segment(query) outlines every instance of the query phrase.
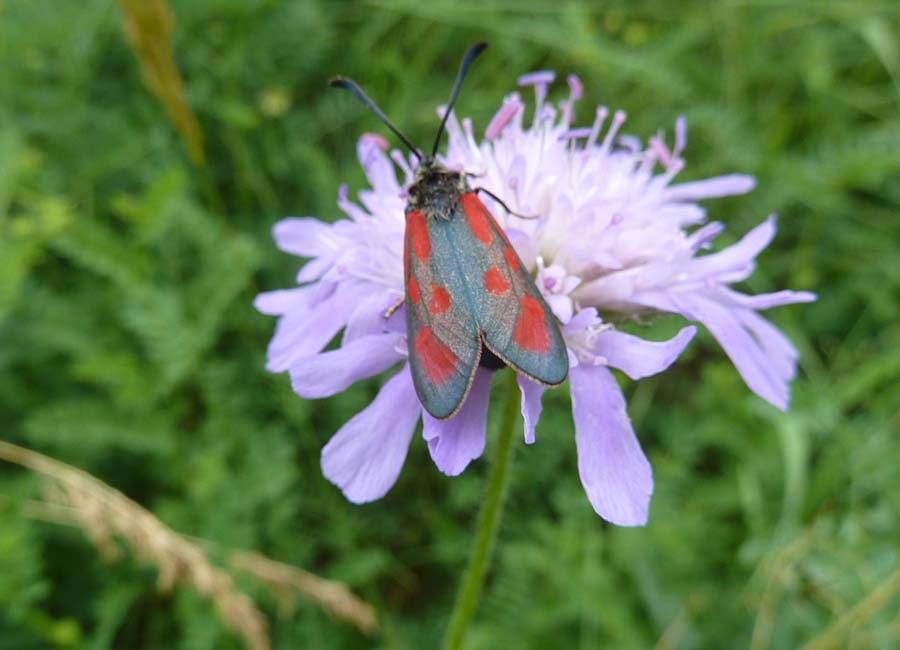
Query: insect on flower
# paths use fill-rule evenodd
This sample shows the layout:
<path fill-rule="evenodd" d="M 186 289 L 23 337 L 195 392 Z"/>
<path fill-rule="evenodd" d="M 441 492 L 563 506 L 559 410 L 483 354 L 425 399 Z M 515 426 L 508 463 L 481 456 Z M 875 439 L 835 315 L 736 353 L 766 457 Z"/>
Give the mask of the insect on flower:
<path fill-rule="evenodd" d="M 725 225 L 708 221 L 701 200 L 743 194 L 755 187 L 752 176 L 729 174 L 687 182 L 675 181 L 685 164 L 686 121 L 676 120 L 672 149 L 661 133 L 643 143 L 637 136 L 619 133 L 626 115 L 598 105 L 590 128 L 573 126 L 583 87 L 576 75 L 568 75 L 569 97 L 555 104 L 547 99 L 554 73 L 542 70 L 518 77 L 518 86 L 535 88 L 532 120 L 525 121 L 527 106 L 517 91 L 508 94 L 479 139 L 472 122 L 443 107 L 436 143 L 446 134 L 447 146 L 437 164 L 436 145 L 428 159 L 394 128 L 353 82 L 336 80 L 376 113 L 409 148 L 408 156 L 391 149 L 383 137 L 369 133 L 360 136 L 357 153 L 369 183 L 353 201 L 342 184 L 336 204 L 344 216 L 329 223 L 314 217 L 286 217 L 272 230 L 279 249 L 306 259 L 296 278 L 297 286 L 260 293 L 253 303 L 262 314 L 279 317 L 268 348 L 266 367 L 273 372 L 289 371 L 293 390 L 304 399 L 329 398 L 357 382 L 394 368 L 370 404 L 347 420 L 321 450 L 322 473 L 354 504 L 382 499 L 398 480 L 418 424 L 437 469 L 455 477 L 484 453 L 492 371 L 505 363 L 517 369 L 525 443 L 534 444 L 544 386 L 568 379 L 579 477 L 594 511 L 615 525 L 646 525 L 654 485 L 652 471 L 628 416 L 624 394 L 614 373 L 619 371 L 635 381 L 664 372 L 679 358 L 702 324 L 721 345 L 750 389 L 782 411 L 789 407 L 789 383 L 796 373 L 797 350 L 761 312 L 777 306 L 814 300 L 814 293 L 787 290 L 751 295 L 733 286 L 749 277 L 777 228 L 771 216 L 731 245 L 712 250 Z M 651 340 L 620 330 L 614 322 L 649 313 L 675 313 L 689 321 L 669 340 Z M 485 47 L 479 44 L 467 53 L 451 96 L 452 106 L 468 65 Z M 506 206 L 541 218 L 522 220 Z M 470 188 L 466 181 L 492 189 L 497 195 Z M 451 170 L 478 170 L 477 180 Z M 325 348 L 343 331 L 338 348 Z M 508 253 L 506 235 L 518 254 Z"/>
<path fill-rule="evenodd" d="M 470 64 L 488 45 L 480 42 L 466 51 L 430 155 L 425 156 L 398 130 L 355 82 L 337 77 L 330 85 L 348 90 L 382 120 L 419 161 L 405 211 L 404 271 L 408 350 L 414 387 L 423 407 L 437 419 L 450 419 L 459 411 L 471 388 L 479 365 L 497 370 L 505 364 L 542 386 L 559 386 L 569 373 L 566 345 L 555 317 L 507 237 L 477 195 L 481 190 L 506 207 L 497 197 L 484 188 L 470 188 L 466 173 L 453 171 L 437 161 L 436 155 L 446 124 Z M 402 302 L 387 312 L 388 317 Z"/>

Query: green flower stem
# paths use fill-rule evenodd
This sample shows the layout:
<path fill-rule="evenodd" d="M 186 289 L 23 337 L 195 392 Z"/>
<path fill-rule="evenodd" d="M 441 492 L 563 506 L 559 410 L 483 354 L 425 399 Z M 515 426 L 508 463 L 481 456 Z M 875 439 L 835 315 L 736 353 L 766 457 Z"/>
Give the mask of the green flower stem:
<path fill-rule="evenodd" d="M 444 642 L 443 650 L 459 650 L 475 610 L 483 587 L 492 549 L 498 533 L 506 493 L 509 471 L 514 448 L 513 439 L 519 412 L 519 392 L 514 371 L 505 371 L 508 377 L 502 418 L 493 461 L 489 472 L 487 488 L 478 518 L 476 533 L 468 564 L 461 583 Z"/>

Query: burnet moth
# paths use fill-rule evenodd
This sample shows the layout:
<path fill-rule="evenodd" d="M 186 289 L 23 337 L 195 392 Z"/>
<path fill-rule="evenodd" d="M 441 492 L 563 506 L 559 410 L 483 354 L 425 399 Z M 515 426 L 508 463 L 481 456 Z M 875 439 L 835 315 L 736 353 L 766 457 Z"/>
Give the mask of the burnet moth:
<path fill-rule="evenodd" d="M 405 144 L 418 161 L 413 183 L 408 190 L 404 245 L 405 300 L 409 359 L 416 394 L 424 407 L 436 419 L 449 419 L 458 412 L 470 390 L 478 365 L 494 370 L 506 365 L 541 385 L 552 386 L 562 384 L 568 373 L 568 354 L 558 323 L 506 236 L 477 194 L 482 190 L 503 205 L 498 198 L 483 188 L 471 189 L 464 173 L 452 171 L 435 158 L 446 124 L 470 64 L 488 45 L 480 42 L 466 51 L 435 139 L 431 155 L 426 157 L 396 128 L 359 86 L 349 79 L 337 77 L 330 85 L 348 90 L 369 109 Z"/>

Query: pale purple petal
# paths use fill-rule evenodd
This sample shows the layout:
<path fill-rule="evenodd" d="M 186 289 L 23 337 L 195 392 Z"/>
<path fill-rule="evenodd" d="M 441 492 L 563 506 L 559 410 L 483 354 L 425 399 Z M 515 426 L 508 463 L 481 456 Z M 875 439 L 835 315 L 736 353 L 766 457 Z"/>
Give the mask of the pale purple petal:
<path fill-rule="evenodd" d="M 602 320 L 598 315 L 597 309 L 593 307 L 584 307 L 577 312 L 569 322 L 564 324 L 561 328 L 564 334 L 576 332 L 601 324 Z"/>
<path fill-rule="evenodd" d="M 273 232 L 274 238 L 279 249 L 292 254 L 305 257 L 313 257 L 319 254 L 323 248 L 323 243 L 329 235 L 331 225 L 311 217 L 288 217 L 274 224 Z"/>
<path fill-rule="evenodd" d="M 568 323 L 571 319 L 573 315 L 574 307 L 572 300 L 568 295 L 562 294 L 552 294 L 544 297 L 547 303 L 553 313 L 562 324 Z"/>
<path fill-rule="evenodd" d="M 397 181 L 396 170 L 389 156 L 386 152 L 389 146 L 386 140 L 377 134 L 367 133 L 358 140 L 357 151 L 359 160 L 374 191 L 362 191 L 359 195 L 361 200 L 365 203 L 373 203 L 365 199 L 370 195 L 376 195 L 380 197 L 395 197 L 401 189 Z"/>
<path fill-rule="evenodd" d="M 797 303 L 814 302 L 817 298 L 816 294 L 810 292 L 785 290 L 766 294 L 750 295 L 743 294 L 724 287 L 718 287 L 717 292 L 723 303 L 728 303 L 734 306 L 754 310 L 765 310 L 773 307 Z"/>
<path fill-rule="evenodd" d="M 709 198 L 714 198 L 744 194 L 752 190 L 755 186 L 755 179 L 751 176 L 740 174 L 730 174 L 703 180 L 673 185 L 664 190 L 664 199 L 671 202 L 684 201 L 690 201 Z"/>
<path fill-rule="evenodd" d="M 752 262 L 756 257 L 771 241 L 775 233 L 775 216 L 769 216 L 764 222 L 749 231 L 740 241 L 717 253 L 702 256 L 693 260 L 690 265 L 690 272 L 693 277 L 707 277 L 735 269 L 749 269 Z"/>
<path fill-rule="evenodd" d="M 314 306 L 301 306 L 292 309 L 279 319 L 268 348 L 267 369 L 274 372 L 286 371 L 296 360 L 320 352 L 325 346 L 346 324 L 356 304 L 370 290 L 363 285 L 346 282 L 337 285 L 330 296 Z"/>
<path fill-rule="evenodd" d="M 480 367 L 476 372 L 471 390 L 459 412 L 450 420 L 437 420 L 423 410 L 423 437 L 428 443 L 428 448 L 435 463 L 442 472 L 450 476 L 459 475 L 471 461 L 477 458 L 483 453 L 485 442 L 486 420 L 491 380 L 493 373 Z"/>
<path fill-rule="evenodd" d="M 364 143 L 373 145 L 379 149 L 386 152 L 390 149 L 390 144 L 386 138 L 377 133 L 368 132 L 362 135 L 360 139 Z"/>
<path fill-rule="evenodd" d="M 396 481 L 402 467 L 421 409 L 415 394 L 409 369 L 405 367 L 383 386 L 373 402 L 349 421 L 336 433 L 322 450 L 321 463 L 324 476 L 340 488 L 347 499 L 354 503 L 365 503 L 383 497 Z"/>
<path fill-rule="evenodd" d="M 706 224 L 690 234 L 686 239 L 685 243 L 694 253 L 708 246 L 708 244 L 722 232 L 724 231 L 724 225 L 718 221 Z"/>
<path fill-rule="evenodd" d="M 335 263 L 335 253 L 322 252 L 319 256 L 312 259 L 302 266 L 296 277 L 296 282 L 299 284 L 310 282 L 320 279 Z"/>
<path fill-rule="evenodd" d="M 611 270 L 621 270 L 625 265 L 618 259 L 611 254 L 601 251 L 595 251 L 591 253 L 591 259 L 599 266 Z"/>
<path fill-rule="evenodd" d="M 364 222 L 372 216 L 356 204 L 349 200 L 348 195 L 348 185 L 342 184 L 339 188 L 337 202 L 338 207 L 352 219 L 351 224 L 360 222 Z M 338 229 L 344 220 L 341 220 L 334 223 L 335 228 Z"/>
<path fill-rule="evenodd" d="M 406 322 L 406 313 L 405 304 L 401 304 L 386 320 L 386 331 L 401 333 L 405 335 L 407 331 Z"/>
<path fill-rule="evenodd" d="M 627 414 L 624 398 L 614 377 L 606 367 L 583 364 L 570 370 L 573 417 L 575 422 L 579 475 L 590 502 L 599 515 L 612 523 L 623 526 L 641 526 L 647 523 L 650 498 L 653 491 L 652 470 L 640 447 Z"/>
<path fill-rule="evenodd" d="M 676 301 L 674 292 L 654 291 L 646 291 L 635 295 L 633 299 L 637 304 L 652 308 L 656 310 L 680 314 L 689 320 L 699 320 L 694 313 L 690 311 L 687 305 Z"/>
<path fill-rule="evenodd" d="M 342 341 L 344 345 L 362 337 L 381 333 L 387 331 L 387 320 L 385 316 L 387 310 L 403 298 L 390 292 L 385 291 L 370 294 L 361 300 L 356 306 L 351 314 L 344 332 Z"/>
<path fill-rule="evenodd" d="M 335 285 L 326 283 L 318 283 L 318 284 L 290 289 L 265 292 L 257 295 L 254 301 L 254 306 L 260 313 L 268 315 L 282 315 L 294 309 L 302 309 L 317 304 L 333 292 Z"/>
<path fill-rule="evenodd" d="M 681 313 L 687 318 L 701 322 L 714 336 L 734 364 L 750 389 L 781 410 L 787 410 L 789 396 L 785 378 L 757 342 L 745 328 L 734 312 L 708 297 L 698 294 L 675 294 L 668 296 L 668 304 L 675 309 L 664 308 L 659 305 L 650 305 L 658 308 Z"/>
<path fill-rule="evenodd" d="M 690 326 L 684 328 L 671 340 L 660 342 L 652 342 L 615 330 L 600 331 L 596 336 L 594 352 L 605 358 L 607 365 L 620 369 L 632 379 L 636 380 L 662 372 L 675 361 L 696 333 L 696 327 Z"/>
<path fill-rule="evenodd" d="M 535 267 L 538 252 L 536 243 L 532 237 L 520 230 L 513 228 L 506 229 L 506 234 L 517 254 L 526 268 L 531 269 Z"/>
<path fill-rule="evenodd" d="M 404 155 L 404 153 L 396 149 L 392 149 L 389 154 L 391 158 L 403 172 L 404 178 L 403 185 L 407 186 L 412 184 L 414 178 L 414 174 L 409 159 L 414 157 L 410 154 Z"/>
<path fill-rule="evenodd" d="M 304 398 L 311 399 L 328 397 L 344 390 L 355 382 L 378 374 L 405 357 L 398 349 L 402 336 L 393 333 L 365 336 L 337 349 L 296 360 L 290 369 L 292 387 L 297 394 Z"/>
<path fill-rule="evenodd" d="M 524 422 L 524 439 L 526 444 L 533 444 L 535 441 L 535 428 L 539 419 L 542 409 L 542 405 L 541 401 L 542 395 L 546 388 L 532 381 L 521 374 L 517 376 L 517 381 L 521 394 L 521 410 Z"/>
<path fill-rule="evenodd" d="M 601 305 L 608 309 L 628 309 L 635 300 L 636 290 L 636 281 L 639 277 L 647 275 L 648 268 L 639 269 L 640 276 L 627 271 L 610 273 L 582 284 L 577 288 L 574 298 L 581 304 Z"/>
<path fill-rule="evenodd" d="M 760 345 L 769 361 L 774 365 L 776 370 L 783 379 L 788 381 L 794 378 L 796 374 L 796 363 L 798 356 L 796 349 L 780 331 L 773 325 L 753 310 L 735 310 L 736 316 L 751 333 Z"/>

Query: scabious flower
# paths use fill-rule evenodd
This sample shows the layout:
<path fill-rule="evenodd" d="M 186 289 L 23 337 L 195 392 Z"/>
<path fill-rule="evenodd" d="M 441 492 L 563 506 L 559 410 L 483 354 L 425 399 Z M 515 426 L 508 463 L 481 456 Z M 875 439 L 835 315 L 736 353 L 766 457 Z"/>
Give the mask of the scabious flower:
<path fill-rule="evenodd" d="M 685 326 L 671 341 L 651 342 L 616 329 L 604 316 L 667 311 L 704 325 L 720 343 L 751 390 L 782 410 L 788 406 L 788 381 L 794 376 L 797 353 L 784 336 L 757 312 L 775 306 L 815 299 L 811 293 L 787 291 L 749 296 L 729 287 L 751 275 L 756 257 L 775 236 L 775 220 L 771 216 L 735 244 L 716 253 L 700 254 L 724 228 L 717 222 L 707 223 L 698 200 L 746 193 L 755 186 L 752 177 L 728 175 L 695 182 L 672 184 L 682 166 L 687 133 L 683 118 L 677 121 L 671 150 L 660 136 L 651 137 L 645 147 L 636 137 L 618 134 L 626 114 L 598 107 L 590 128 L 574 128 L 575 107 L 583 92 L 579 79 L 569 76 L 569 97 L 555 108 L 545 100 L 554 73 L 538 72 L 519 78 L 519 86 L 533 86 L 536 98 L 532 120 L 526 125 L 526 108 L 518 92 L 508 95 L 478 142 L 470 120 L 448 119 L 447 167 L 476 175 L 473 184 L 491 190 L 516 213 L 540 216 L 529 221 L 510 214 L 488 196 L 483 199 L 511 240 L 561 324 L 570 355 L 570 387 L 580 478 L 595 512 L 612 523 L 629 526 L 645 524 L 654 480 L 627 415 L 624 397 L 610 369 L 616 368 L 635 380 L 661 372 L 671 365 L 694 336 L 695 326 Z M 275 225 L 274 237 L 281 250 L 309 259 L 297 275 L 298 287 L 259 294 L 255 303 L 260 312 L 280 317 L 268 350 L 268 370 L 289 371 L 293 389 L 304 398 L 325 398 L 358 381 L 397 366 L 370 405 L 351 418 L 324 447 L 321 461 L 324 474 L 355 504 L 380 499 L 396 481 L 419 419 L 432 457 L 440 471 L 455 476 L 483 453 L 491 371 L 479 367 L 471 392 L 459 413 L 447 422 L 432 418 L 417 401 L 408 365 L 404 309 L 385 319 L 385 311 L 403 297 L 402 259 L 406 190 L 413 180 L 412 158 L 392 150 L 381 136 L 366 134 L 358 142 L 358 155 L 371 186 L 351 201 L 343 185 L 336 204 L 347 217 L 330 224 L 314 218 L 288 218 Z M 526 443 L 533 443 L 544 388 L 519 376 Z M 340 348 L 322 350 L 343 329 Z"/>

